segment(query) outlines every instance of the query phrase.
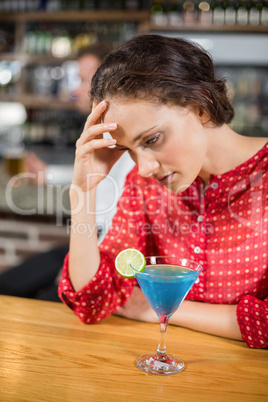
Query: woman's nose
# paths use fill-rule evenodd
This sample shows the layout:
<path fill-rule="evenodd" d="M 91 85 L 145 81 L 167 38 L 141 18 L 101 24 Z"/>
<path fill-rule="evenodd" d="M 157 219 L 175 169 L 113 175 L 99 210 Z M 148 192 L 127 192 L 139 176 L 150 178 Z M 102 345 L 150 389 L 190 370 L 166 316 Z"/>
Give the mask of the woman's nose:
<path fill-rule="evenodd" d="M 149 177 L 156 173 L 158 171 L 159 167 L 159 163 L 155 160 L 150 160 L 143 158 L 142 158 L 138 161 L 139 173 L 142 177 Z"/>

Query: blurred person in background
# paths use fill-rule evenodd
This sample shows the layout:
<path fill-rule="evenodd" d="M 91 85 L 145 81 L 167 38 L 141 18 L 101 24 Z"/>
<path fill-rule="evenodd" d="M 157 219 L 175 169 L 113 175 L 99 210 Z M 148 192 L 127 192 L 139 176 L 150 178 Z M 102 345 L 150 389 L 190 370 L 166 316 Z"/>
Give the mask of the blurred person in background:
<path fill-rule="evenodd" d="M 20 264 L 8 270 L 0 275 L 0 294 L 11 295 L 21 297 L 26 297 L 60 302 L 57 292 L 57 289 L 64 257 L 68 251 L 69 245 L 65 245 L 34 256 L 26 260 Z M 99 185 L 97 195 L 98 214 L 97 221 L 97 225 L 99 233 L 99 244 L 108 230 L 112 218 L 115 212 L 115 207 L 125 180 L 126 175 L 130 170 L 135 165 L 126 152 L 114 166 L 109 177 L 104 179 Z M 85 116 L 86 119 L 91 108 L 91 101 L 89 96 L 91 85 L 91 80 L 97 69 L 100 62 L 112 49 L 111 45 L 104 43 L 100 43 L 81 48 L 78 54 L 78 74 L 80 78 L 80 85 L 73 91 L 72 96 L 75 100 L 75 105 L 80 113 Z M 26 160 L 26 171 L 30 173 L 37 179 L 33 180 L 39 185 L 45 185 L 68 184 L 72 182 L 73 169 L 73 165 L 48 165 L 34 153 L 29 153 Z"/>

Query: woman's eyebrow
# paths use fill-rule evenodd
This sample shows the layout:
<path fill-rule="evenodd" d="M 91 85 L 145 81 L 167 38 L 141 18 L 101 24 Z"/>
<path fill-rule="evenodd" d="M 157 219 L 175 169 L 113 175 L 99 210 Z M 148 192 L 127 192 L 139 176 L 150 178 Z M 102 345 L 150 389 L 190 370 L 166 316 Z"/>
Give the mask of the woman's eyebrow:
<path fill-rule="evenodd" d="M 153 126 L 143 131 L 139 134 L 132 140 L 132 144 L 133 144 L 137 141 L 145 134 L 149 132 L 157 127 L 157 125 Z"/>
<path fill-rule="evenodd" d="M 149 132 L 157 127 L 157 125 L 153 126 L 145 130 L 140 133 L 132 140 L 132 144 L 133 144 L 137 141 L 145 134 Z M 116 147 L 120 147 L 128 149 L 127 147 L 118 143 L 115 144 Z"/>

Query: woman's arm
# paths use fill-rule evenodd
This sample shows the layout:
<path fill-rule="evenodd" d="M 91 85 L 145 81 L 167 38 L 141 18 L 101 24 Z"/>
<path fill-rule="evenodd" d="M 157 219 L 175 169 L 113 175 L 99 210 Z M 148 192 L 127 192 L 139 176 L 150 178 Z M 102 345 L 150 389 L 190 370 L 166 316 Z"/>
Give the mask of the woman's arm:
<path fill-rule="evenodd" d="M 240 331 L 236 316 L 236 311 L 237 305 L 221 305 L 185 300 L 179 308 L 173 315 L 170 320 L 170 324 L 181 326 L 210 334 L 238 340 L 242 340 Z M 136 286 L 130 298 L 123 307 L 119 308 L 116 314 L 124 317 L 141 321 L 152 322 L 158 322 L 157 316 L 151 308 L 148 303 L 140 288 Z"/>
<path fill-rule="evenodd" d="M 101 117 L 107 106 L 106 102 L 104 101 L 94 107 L 92 112 L 88 117 L 83 132 L 76 144 L 76 154 L 75 158 L 73 179 L 70 191 L 71 217 L 70 234 L 69 273 L 74 290 L 77 291 L 87 284 L 97 272 L 100 262 L 100 255 L 98 245 L 96 223 L 95 215 L 96 191 L 98 183 L 107 175 L 119 156 L 115 151 L 108 148 L 111 145 L 115 144 L 115 140 L 103 138 L 103 134 L 108 131 L 113 131 L 117 128 L 116 124 L 105 124 L 101 123 Z"/>
<path fill-rule="evenodd" d="M 78 187 L 76 191 L 72 190 L 70 192 L 70 201 L 72 213 L 71 217 L 70 232 L 69 263 L 69 276 L 75 292 L 79 290 L 89 282 L 95 274 L 100 264 L 100 254 L 98 246 L 97 233 L 95 214 L 89 214 L 87 210 L 95 211 L 95 203 L 96 191 L 92 190 L 91 192 L 84 193 Z"/>
<path fill-rule="evenodd" d="M 227 338 L 238 340 L 242 340 L 242 339 L 236 315 L 236 311 L 237 305 L 215 304 L 193 301 L 185 300 L 170 320 L 170 324 L 178 325 L 202 332 Z"/>

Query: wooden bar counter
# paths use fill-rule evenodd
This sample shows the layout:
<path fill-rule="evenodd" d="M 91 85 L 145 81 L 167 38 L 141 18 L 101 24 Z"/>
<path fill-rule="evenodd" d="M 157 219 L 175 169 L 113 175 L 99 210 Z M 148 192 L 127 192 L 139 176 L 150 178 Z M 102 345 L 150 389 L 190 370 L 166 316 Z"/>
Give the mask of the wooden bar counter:
<path fill-rule="evenodd" d="M 244 343 L 212 336 L 173 326 L 169 326 L 167 338 L 167 351 L 181 357 L 186 363 L 186 369 L 181 373 L 169 376 L 157 376 L 144 373 L 135 367 L 135 359 L 142 354 L 156 351 L 159 335 L 159 325 L 133 321 L 113 316 L 96 325 L 85 325 L 65 306 L 60 303 L 56 303 L 4 296 L 0 296 L 0 401 L 6 402 L 15 401 L 47 401 L 51 402 L 64 401 L 178 401 L 202 401 L 225 402 L 238 401 L 249 402 L 268 401 L 268 350 L 248 349 Z"/>

